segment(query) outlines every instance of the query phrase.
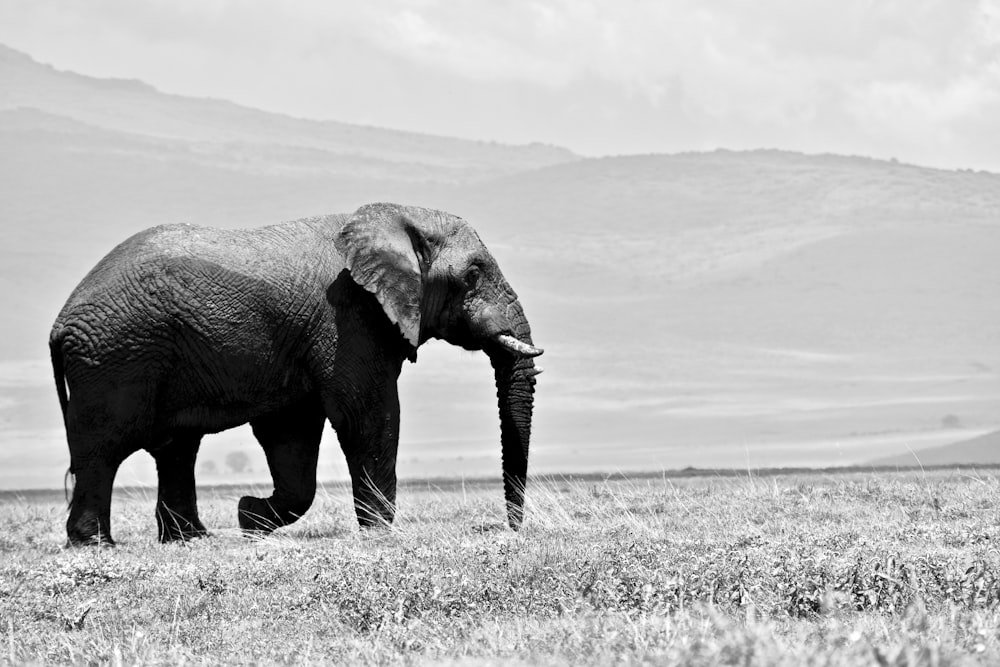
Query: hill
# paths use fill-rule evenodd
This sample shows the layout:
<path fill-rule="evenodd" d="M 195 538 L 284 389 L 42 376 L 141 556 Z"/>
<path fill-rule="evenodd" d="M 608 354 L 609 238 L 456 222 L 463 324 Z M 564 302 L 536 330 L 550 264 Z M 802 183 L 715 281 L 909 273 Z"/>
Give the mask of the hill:
<path fill-rule="evenodd" d="M 48 326 L 74 285 L 107 250 L 135 231 L 167 221 L 246 227 L 325 212 L 350 211 L 368 201 L 400 201 L 450 210 L 474 223 L 522 298 L 539 344 L 547 349 L 538 397 L 533 469 L 539 472 L 699 467 L 849 464 L 953 441 L 963 433 L 940 427 L 942 415 L 958 414 L 969 436 L 1000 427 L 1000 301 L 995 297 L 1000 278 L 1000 176 L 983 172 L 937 170 L 863 158 L 760 150 L 579 159 L 555 148 L 503 146 L 365 129 L 286 118 L 218 102 L 165 96 L 141 84 L 108 82 L 52 70 L 8 50 L 0 55 L 0 183 L 0 308 L 5 312 L 0 353 L 0 487 L 18 483 L 27 468 L 39 471 L 33 479 L 62 480 L 66 453 L 45 356 Z M 401 476 L 495 474 L 498 460 L 494 392 L 486 360 L 434 343 L 421 350 L 421 363 L 403 371 Z M 205 450 L 202 459 L 222 461 L 224 452 L 250 439 L 244 432 Z M 336 444 L 324 448 L 324 476 L 344 476 Z M 232 477 L 218 467 L 199 478 L 211 483 Z"/>
<path fill-rule="evenodd" d="M 937 447 L 925 448 L 899 455 L 874 459 L 869 463 L 876 466 L 893 466 L 910 467 L 918 465 L 925 466 L 956 464 L 1000 464 L 1000 431 L 994 431 L 980 436 Z"/>
<path fill-rule="evenodd" d="M 569 161 L 576 157 L 566 149 L 546 145 L 516 146 L 471 141 L 334 122 L 304 120 L 247 108 L 225 101 L 164 94 L 139 81 L 95 78 L 58 70 L 33 60 L 30 56 L 0 44 L 0 110 L 25 108 L 38 110 L 112 132 L 175 141 L 197 153 L 207 153 L 206 157 L 270 171 L 286 167 L 323 171 L 328 160 L 333 168 L 354 158 L 370 166 L 379 164 L 393 170 L 395 165 L 421 166 L 423 173 L 419 180 L 467 180 Z"/>

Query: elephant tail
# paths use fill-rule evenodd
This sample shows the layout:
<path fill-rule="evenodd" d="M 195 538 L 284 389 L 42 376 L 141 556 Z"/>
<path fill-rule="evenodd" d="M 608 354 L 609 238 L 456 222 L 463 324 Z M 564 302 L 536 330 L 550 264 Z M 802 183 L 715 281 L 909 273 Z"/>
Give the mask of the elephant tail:
<path fill-rule="evenodd" d="M 50 338 L 49 345 L 53 372 L 61 411 L 65 425 L 66 422 L 69 400 L 65 376 L 65 370 L 60 338 L 54 334 Z"/>
<path fill-rule="evenodd" d="M 50 353 L 57 393 L 64 424 L 68 426 L 67 421 L 67 415 L 69 399 L 65 377 L 64 361 L 61 346 L 62 341 L 54 332 L 49 341 Z M 75 483 L 72 466 L 67 469 L 64 479 L 64 494 L 67 501 L 67 505 L 71 507 L 71 491 Z"/>

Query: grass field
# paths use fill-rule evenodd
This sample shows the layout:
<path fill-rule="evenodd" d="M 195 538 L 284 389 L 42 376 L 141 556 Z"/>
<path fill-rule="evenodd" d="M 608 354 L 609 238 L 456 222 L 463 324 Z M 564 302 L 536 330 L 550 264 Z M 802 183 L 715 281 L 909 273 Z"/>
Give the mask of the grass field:
<path fill-rule="evenodd" d="M 235 527 L 235 502 L 243 489 L 202 489 L 202 516 L 214 536 L 188 544 L 158 545 L 152 516 L 154 491 L 117 491 L 113 513 L 114 549 L 64 550 L 65 507 L 60 495 L 4 496 L 0 513 L 0 662 L 108 663 L 257 662 L 544 664 L 675 663 L 702 665 L 915 665 L 1000 664 L 1000 477 L 997 470 L 720 477 L 640 478 L 610 481 L 553 480 L 531 484 L 527 525 L 516 535 L 502 521 L 500 488 L 491 484 L 408 485 L 400 489 L 398 521 L 391 531 L 358 532 L 346 488 L 327 487 L 304 520 L 263 540 L 245 540 Z"/>

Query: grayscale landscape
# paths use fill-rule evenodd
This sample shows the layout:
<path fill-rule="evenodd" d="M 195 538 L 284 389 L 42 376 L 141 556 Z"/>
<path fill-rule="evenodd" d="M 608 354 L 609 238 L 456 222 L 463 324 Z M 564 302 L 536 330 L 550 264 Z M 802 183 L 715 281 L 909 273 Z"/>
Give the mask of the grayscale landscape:
<path fill-rule="evenodd" d="M 963 666 L 1000 664 L 1000 86 L 1000 11 L 986 0 L 885 3 L 482 2 L 286 3 L 0 0 L 0 664 L 406 664 Z M 400 257 L 414 266 L 416 326 L 408 330 L 340 244 L 315 312 L 358 319 L 328 338 L 337 358 L 353 331 L 390 372 L 421 329 L 424 284 L 448 285 L 451 313 L 470 309 L 488 266 L 498 266 L 518 294 L 493 313 L 524 305 L 523 325 L 466 332 L 501 363 L 441 341 L 425 342 L 399 378 L 398 496 L 390 460 L 396 415 L 359 404 L 391 397 L 391 379 L 375 393 L 353 383 L 352 364 L 330 360 L 340 386 L 321 410 L 313 376 L 237 374 L 273 401 L 226 397 L 218 410 L 251 417 L 273 465 L 247 425 L 197 440 L 211 410 L 177 363 L 126 387 L 171 385 L 195 406 L 162 433 L 152 418 L 140 431 L 133 398 L 103 372 L 101 350 L 78 358 L 113 398 L 73 404 L 65 425 L 49 355 L 49 330 L 74 288 L 115 245 L 147 228 L 172 222 L 240 229 L 359 209 L 377 201 L 443 210 L 468 220 L 497 263 L 451 262 L 435 283 L 411 226 Z M 267 263 L 250 237 L 203 231 L 221 257 Z M 253 309 L 223 315 L 225 340 L 256 340 Z M 114 476 L 115 437 L 131 444 L 152 434 L 165 440 L 130 456 Z M 314 503 L 306 428 L 324 416 Z M 277 283 L 296 285 L 327 246 L 316 245 Z M 75 439 L 75 476 L 68 473 L 67 423 Z M 544 368 L 531 397 L 532 348 Z M 217 306 L 201 292 L 181 312 Z M 310 240 L 352 242 L 345 228 Z M 329 421 L 358 441 L 342 449 Z M 330 294 L 362 294 L 357 311 Z M 400 215 L 363 223 L 416 224 Z M 120 351 L 136 341 L 111 335 Z"/>

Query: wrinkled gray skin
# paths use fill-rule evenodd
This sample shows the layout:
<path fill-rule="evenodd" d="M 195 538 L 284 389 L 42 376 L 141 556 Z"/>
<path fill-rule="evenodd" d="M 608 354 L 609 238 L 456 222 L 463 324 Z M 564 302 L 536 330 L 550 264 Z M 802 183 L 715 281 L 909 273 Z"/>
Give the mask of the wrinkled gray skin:
<path fill-rule="evenodd" d="M 161 226 L 139 233 L 118 246 L 84 278 L 58 316 L 49 339 L 54 372 L 65 421 L 75 484 L 67 526 L 70 545 L 113 543 L 110 522 L 112 483 L 122 460 L 142 448 L 154 456 L 158 474 L 157 525 L 162 542 L 207 534 L 196 506 L 194 467 L 201 437 L 249 422 L 267 457 L 275 488 L 271 498 L 242 497 L 238 510 L 239 523 L 245 531 L 268 532 L 297 520 L 310 506 L 315 495 L 318 448 L 325 419 L 336 429 L 352 478 L 356 515 L 361 526 L 385 525 L 393 519 L 396 490 L 395 468 L 399 433 L 397 381 L 404 359 L 415 360 L 418 345 L 436 337 L 470 350 L 485 350 L 494 367 L 501 426 L 502 467 L 509 525 L 517 530 L 522 520 L 536 369 L 530 329 L 517 297 L 474 230 L 458 217 L 432 210 L 375 203 L 353 213 L 300 220 L 257 229 L 231 231 L 185 225 Z"/>

